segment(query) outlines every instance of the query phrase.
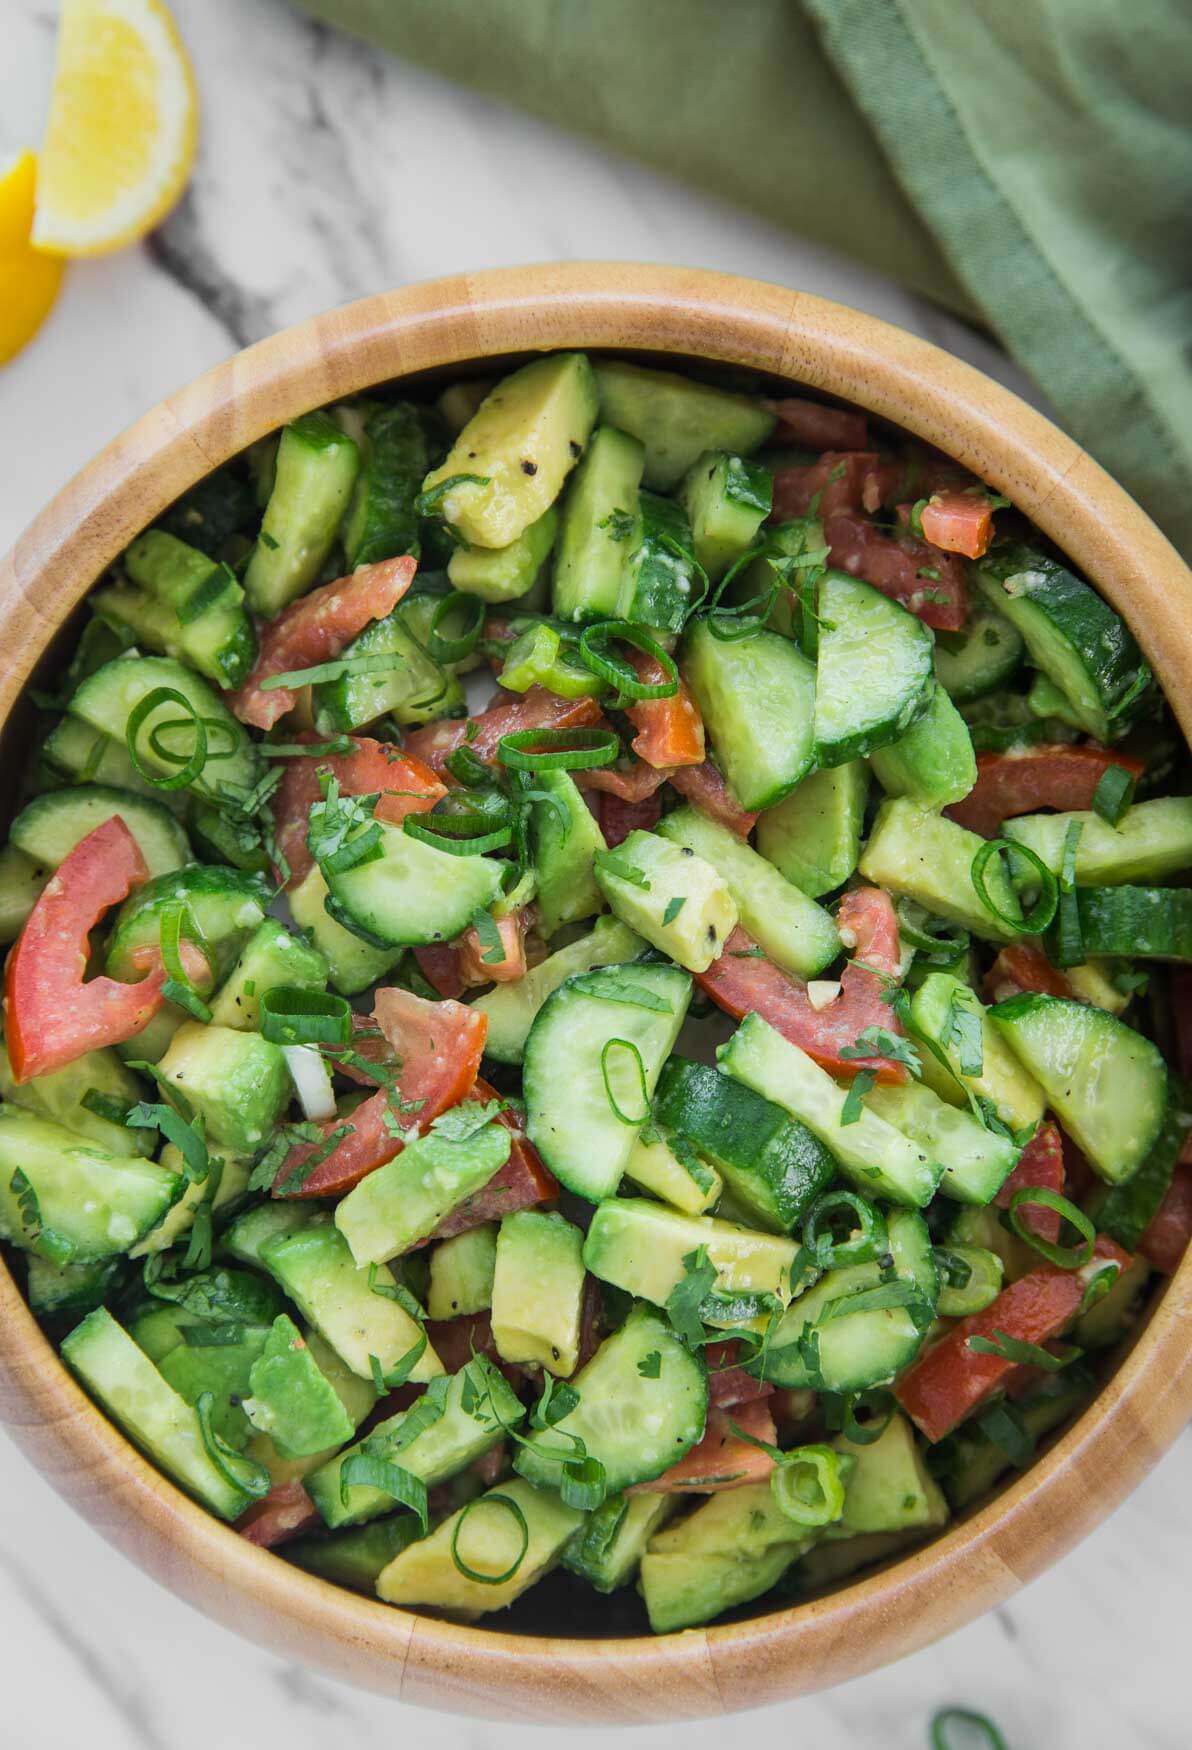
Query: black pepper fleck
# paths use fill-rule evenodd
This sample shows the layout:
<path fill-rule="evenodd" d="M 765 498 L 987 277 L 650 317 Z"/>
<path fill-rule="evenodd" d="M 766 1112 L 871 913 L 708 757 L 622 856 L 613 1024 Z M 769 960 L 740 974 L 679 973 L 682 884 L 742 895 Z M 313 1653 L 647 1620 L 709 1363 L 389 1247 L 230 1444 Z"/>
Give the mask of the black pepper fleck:
<path fill-rule="evenodd" d="M 523 459 L 520 464 L 522 472 L 528 476 L 532 476 L 536 475 L 538 468 L 537 463 L 529 459 Z"/>

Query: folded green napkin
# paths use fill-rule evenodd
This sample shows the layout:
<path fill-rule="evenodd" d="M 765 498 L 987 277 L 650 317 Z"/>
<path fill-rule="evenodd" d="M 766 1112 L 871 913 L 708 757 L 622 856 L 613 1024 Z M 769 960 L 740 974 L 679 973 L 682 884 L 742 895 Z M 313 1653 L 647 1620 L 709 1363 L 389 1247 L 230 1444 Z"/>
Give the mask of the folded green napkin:
<path fill-rule="evenodd" d="M 1192 61 L 1192 9 L 1181 0 L 814 0 L 295 0 L 305 11 L 485 92 L 649 162 L 876 267 L 990 328 L 1033 376 L 1075 436 L 1127 485 L 1188 555 L 1192 556 L 1192 133 L 1187 74 Z"/>

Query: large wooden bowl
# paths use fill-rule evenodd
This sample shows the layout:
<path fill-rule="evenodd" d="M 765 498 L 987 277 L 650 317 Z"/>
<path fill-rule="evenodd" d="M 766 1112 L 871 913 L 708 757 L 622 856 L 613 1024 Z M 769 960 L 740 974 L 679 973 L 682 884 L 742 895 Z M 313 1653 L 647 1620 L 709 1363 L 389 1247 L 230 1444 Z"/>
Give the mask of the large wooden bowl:
<path fill-rule="evenodd" d="M 469 366 L 542 348 L 600 348 L 702 359 L 761 372 L 858 404 L 944 449 L 1022 508 L 1126 616 L 1159 676 L 1187 736 L 1192 730 L 1192 576 L 1138 506 L 1073 442 L 1014 396 L 940 350 L 868 316 L 777 286 L 696 271 L 602 263 L 537 267 L 441 280 L 364 300 L 294 328 L 239 354 L 156 408 L 113 442 L 36 520 L 0 566 L 0 722 L 7 721 L 37 661 L 108 562 L 182 491 L 251 442 L 304 411 L 410 373 Z M 420 1704 L 498 1717 L 616 1722 L 656 1721 L 746 1708 L 838 1682 L 911 1652 L 996 1604 L 1059 1557 L 1116 1506 L 1157 1459 L 1192 1412 L 1192 1262 L 1186 1260 L 1094 1405 L 1021 1479 L 923 1549 L 825 1598 L 737 1623 L 660 1638 L 547 1638 L 452 1625 L 374 1603 L 308 1576 L 247 1543 L 190 1501 L 133 1449 L 68 1376 L 0 1264 L 0 1416 L 40 1470 L 92 1525 L 173 1591 L 253 1640 L 340 1677 Z"/>

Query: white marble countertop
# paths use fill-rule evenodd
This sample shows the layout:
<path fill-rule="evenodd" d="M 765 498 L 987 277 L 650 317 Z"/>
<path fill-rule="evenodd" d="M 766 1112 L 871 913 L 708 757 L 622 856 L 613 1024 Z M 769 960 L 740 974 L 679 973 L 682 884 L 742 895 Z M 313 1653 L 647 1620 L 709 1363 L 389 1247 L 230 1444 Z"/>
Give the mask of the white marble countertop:
<path fill-rule="evenodd" d="M 71 474 L 133 417 L 236 347 L 306 315 L 370 291 L 458 269 L 558 258 L 658 259 L 729 269 L 834 296 L 929 336 L 1027 394 L 1021 375 L 987 342 L 924 303 L 841 259 L 297 18 L 280 0 L 172 0 L 195 64 L 204 106 L 203 156 L 185 203 L 149 245 L 73 269 L 47 329 L 0 377 L 0 551 Z M 397 1737 L 427 1750 L 503 1750 L 525 1740 L 580 1745 L 579 1734 L 453 1720 L 348 1689 L 238 1641 L 161 1590 L 81 1524 L 0 1434 L 0 1638 L 7 1675 L 0 1744 L 11 1750 L 187 1750 L 327 1750 Z M 784 1740 L 847 1750 L 923 1750 L 930 1713 L 949 1702 L 985 1709 L 999 1720 L 1012 1750 L 1184 1750 L 1190 1740 L 1176 1678 L 1186 1652 L 1192 1544 L 1185 1483 L 1192 1441 L 1187 1432 L 1150 1480 L 1067 1560 L 994 1614 L 896 1666 L 833 1691 L 768 1711 L 766 1725 Z M 52 64 L 52 0 L 1 0 L 0 156 L 39 139 Z M 618 1744 L 712 1750 L 722 1725 L 623 1730 Z"/>

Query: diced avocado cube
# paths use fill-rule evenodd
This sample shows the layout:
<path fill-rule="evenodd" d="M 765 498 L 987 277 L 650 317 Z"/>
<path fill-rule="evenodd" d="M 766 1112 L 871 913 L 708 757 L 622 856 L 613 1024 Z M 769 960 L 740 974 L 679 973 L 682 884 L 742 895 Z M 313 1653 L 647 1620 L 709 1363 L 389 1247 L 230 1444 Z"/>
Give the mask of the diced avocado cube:
<path fill-rule="evenodd" d="M 885 802 L 880 809 L 859 864 L 861 874 L 875 885 L 916 900 L 930 911 L 970 929 L 973 933 L 997 944 L 1012 941 L 1018 932 L 1013 923 L 1005 923 L 984 904 L 972 880 L 972 864 L 986 840 L 926 807 L 903 797 Z M 984 869 L 985 890 L 1002 916 L 1012 920 L 1022 916 L 1001 852 L 994 852 Z"/>
<path fill-rule="evenodd" d="M 249 1392 L 251 1369 L 264 1348 L 271 1328 L 267 1325 L 251 1325 L 235 1328 L 232 1341 L 191 1347 L 184 1339 L 156 1361 L 162 1376 L 187 1403 L 194 1406 L 204 1394 L 212 1395 L 211 1421 L 216 1434 L 236 1450 L 243 1451 L 253 1431 L 242 1405 Z"/>
<path fill-rule="evenodd" d="M 782 800 L 762 814 L 757 823 L 757 848 L 790 883 L 814 899 L 838 888 L 853 874 L 859 860 L 862 828 L 870 781 L 869 768 L 861 759 L 809 774 Z"/>
<path fill-rule="evenodd" d="M 525 595 L 534 584 L 553 547 L 558 529 L 558 513 L 552 505 L 507 546 L 499 549 L 478 547 L 456 548 L 448 564 L 448 575 L 456 590 L 492 603 L 507 602 Z"/>
<path fill-rule="evenodd" d="M 497 1351 L 505 1361 L 538 1365 L 558 1377 L 570 1377 L 578 1362 L 585 1277 L 583 1232 L 559 1214 L 525 1210 L 504 1217 L 498 1233 L 492 1299 L 492 1329 Z"/>
<path fill-rule="evenodd" d="M 430 1256 L 428 1315 L 435 1322 L 488 1310 L 491 1305 L 496 1258 L 497 1225 L 489 1222 L 438 1242 Z"/>
<path fill-rule="evenodd" d="M 251 1154 L 267 1140 L 291 1099 L 291 1081 L 282 1050 L 258 1034 L 210 1024 L 187 1022 L 178 1029 L 159 1065 L 160 1073 L 177 1088 L 204 1118 L 207 1136 L 215 1142 L 243 1154 Z"/>
<path fill-rule="evenodd" d="M 265 992 L 275 986 L 291 986 L 313 991 L 324 991 L 329 975 L 328 961 L 321 951 L 288 931 L 274 918 L 266 917 L 245 945 L 229 977 L 212 1000 L 212 1020 L 218 1025 L 239 1030 L 256 1030 L 259 1025 L 260 999 Z"/>
<path fill-rule="evenodd" d="M 222 1164 L 217 1183 L 213 1189 L 210 1173 L 206 1181 L 187 1181 L 182 1195 L 155 1227 L 130 1249 L 129 1257 L 138 1258 L 167 1250 L 192 1229 L 200 1206 L 208 1202 L 213 1216 L 241 1199 L 247 1190 L 251 1167 L 250 1159 L 224 1150 L 220 1157 Z M 172 1172 L 184 1178 L 185 1167 L 182 1155 L 175 1145 L 169 1143 L 162 1151 L 160 1163 Z"/>
<path fill-rule="evenodd" d="M 715 1288 L 724 1292 L 776 1296 L 784 1302 L 790 1298 L 792 1268 L 797 1250 L 796 1243 L 783 1236 L 762 1233 L 709 1217 L 689 1217 L 644 1198 L 609 1199 L 597 1206 L 584 1247 L 584 1263 L 593 1274 L 636 1296 L 662 1307 L 685 1275 L 684 1258 L 703 1247 L 717 1273 Z"/>
<path fill-rule="evenodd" d="M 888 796 L 906 796 L 931 808 L 942 808 L 967 796 L 977 780 L 976 760 L 968 726 L 943 687 L 936 681 L 932 686 L 927 710 L 895 741 L 874 750 L 869 757 L 873 771 Z"/>
<path fill-rule="evenodd" d="M 268 1434 L 284 1457 L 311 1455 L 349 1440 L 355 1428 L 328 1378 L 323 1374 L 297 1326 L 283 1313 L 274 1323 L 249 1375 L 250 1396 L 246 1397 L 242 1408 L 256 1430 Z"/>
<path fill-rule="evenodd" d="M 853 1457 L 854 1463 L 847 1480 L 841 1530 L 853 1534 L 904 1530 L 918 1526 L 939 1527 L 950 1517 L 942 1491 L 928 1473 L 908 1419 L 896 1411 L 877 1440 L 868 1444 L 856 1443 L 841 1435 L 832 1442 L 838 1452 Z"/>
<path fill-rule="evenodd" d="M 703 972 L 718 958 L 738 920 L 738 910 L 729 887 L 711 864 L 686 847 L 676 846 L 655 834 L 635 829 L 614 851 L 606 851 L 596 857 L 596 879 L 616 916 L 654 946 L 691 972 Z"/>
<path fill-rule="evenodd" d="M 654 1632 L 667 1633 L 709 1621 L 730 1608 L 763 1595 L 775 1585 L 787 1568 L 814 1544 L 814 1533 L 803 1532 L 780 1510 L 768 1483 L 751 1484 L 715 1495 L 689 1515 L 653 1536 L 641 1561 L 640 1586 Z"/>
<path fill-rule="evenodd" d="M 507 1128 L 492 1121 L 463 1139 L 454 1140 L 433 1130 L 409 1142 L 395 1157 L 369 1174 L 342 1199 L 335 1209 L 335 1224 L 347 1240 L 357 1265 L 365 1266 L 397 1256 L 429 1236 L 448 1213 L 488 1183 L 509 1157 L 512 1136 Z"/>
<path fill-rule="evenodd" d="M 715 1168 L 700 1160 L 692 1152 L 690 1165 L 680 1160 L 670 1145 L 659 1135 L 647 1141 L 639 1130 L 625 1172 L 634 1183 L 673 1208 L 690 1215 L 703 1215 L 719 1201 L 723 1188 L 723 1181 Z"/>
<path fill-rule="evenodd" d="M 420 1524 L 413 1514 L 396 1512 L 376 1522 L 347 1530 L 332 1537 L 314 1536 L 286 1542 L 285 1560 L 308 1573 L 371 1598 L 375 1595 L 375 1585 L 380 1572 L 405 1548 L 420 1536 Z"/>

